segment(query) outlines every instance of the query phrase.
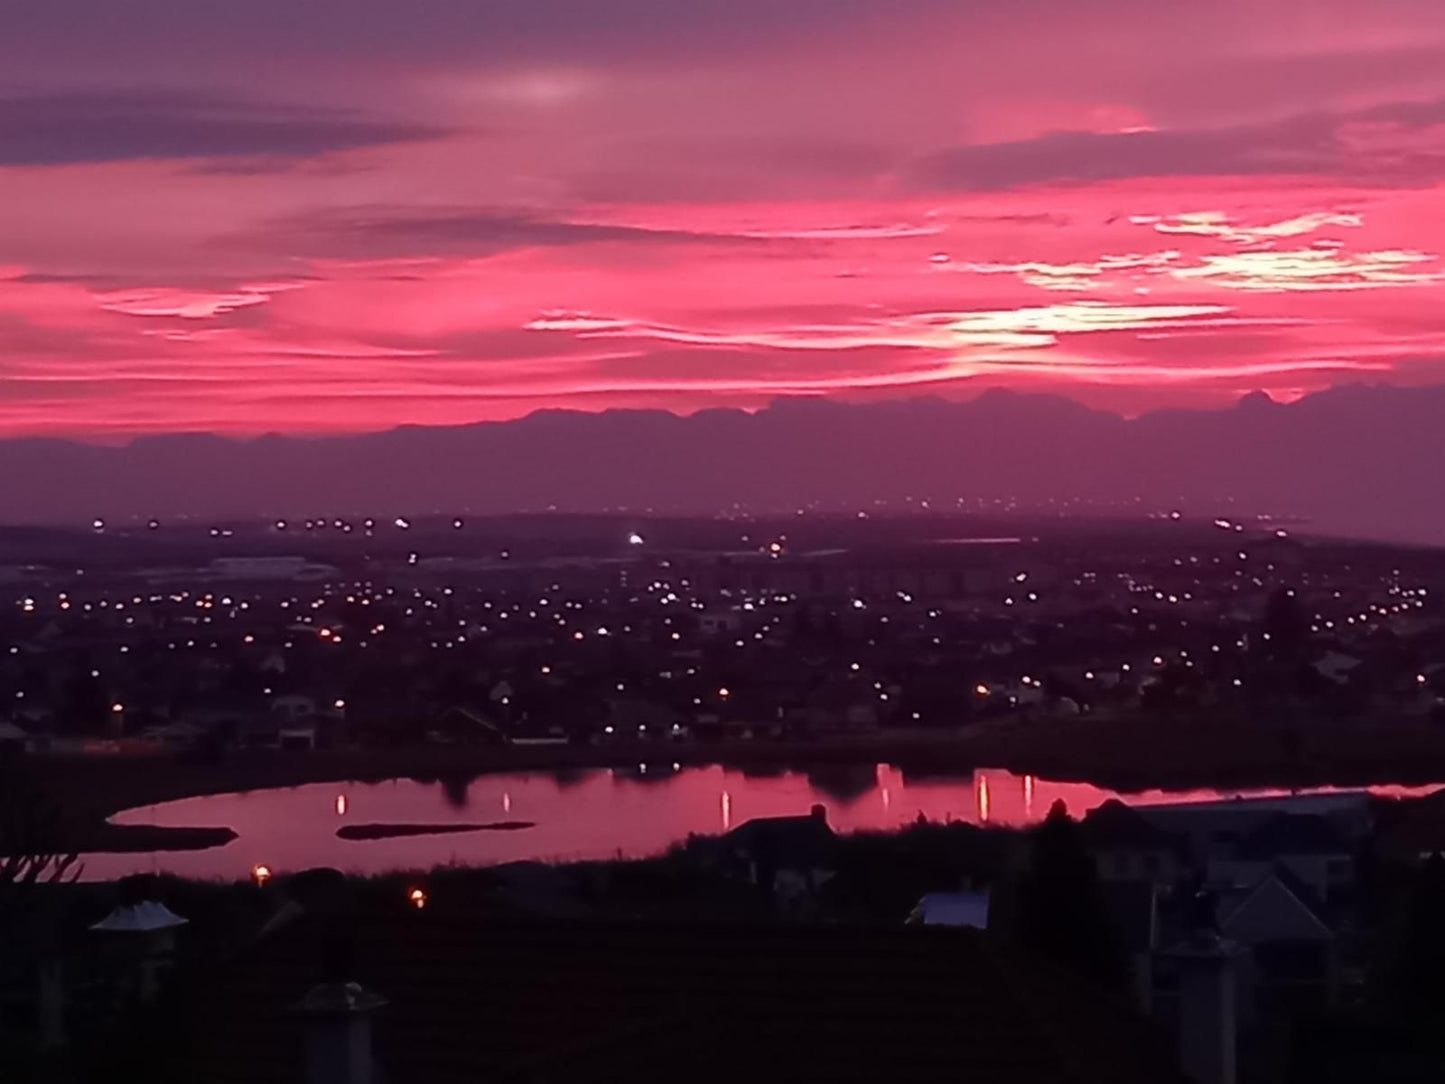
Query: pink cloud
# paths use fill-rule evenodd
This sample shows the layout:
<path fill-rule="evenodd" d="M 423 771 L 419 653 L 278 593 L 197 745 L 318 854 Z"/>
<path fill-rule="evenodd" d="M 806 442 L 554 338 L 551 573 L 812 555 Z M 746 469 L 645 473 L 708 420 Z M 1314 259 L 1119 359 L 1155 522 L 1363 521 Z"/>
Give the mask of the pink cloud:
<path fill-rule="evenodd" d="M 1239 10 L 1115 0 L 1094 11 L 1060 0 L 999 5 L 843 0 L 825 5 L 708 0 L 686 5 L 540 0 L 509 20 L 459 0 L 420 0 L 417 12 L 365 1 L 368 18 L 335 19 L 337 0 L 300 12 L 275 0 L 202 18 L 192 6 L 145 0 L 122 26 L 98 0 L 82 0 L 90 19 L 58 19 L 40 6 L 7 28 L 0 55 L 15 89 L 0 98 L 0 431 L 105 435 L 179 429 L 327 431 L 515 416 L 543 406 L 756 407 L 778 393 L 967 395 L 992 384 L 1051 389 L 1122 409 L 1218 401 L 1260 387 L 1300 391 L 1363 377 L 1411 384 L 1445 378 L 1445 40 L 1435 0 L 1291 0 Z"/>

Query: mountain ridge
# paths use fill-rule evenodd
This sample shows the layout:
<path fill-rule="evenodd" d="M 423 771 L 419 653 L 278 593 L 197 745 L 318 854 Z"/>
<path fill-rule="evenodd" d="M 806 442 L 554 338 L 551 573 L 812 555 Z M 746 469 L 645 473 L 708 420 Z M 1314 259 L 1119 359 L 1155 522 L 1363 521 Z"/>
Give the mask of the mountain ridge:
<path fill-rule="evenodd" d="M 377 432 L 329 436 L 264 435 L 239 439 L 204 433 L 147 434 L 120 445 L 98 445 L 54 437 L 0 439 L 0 522 L 83 522 L 95 517 L 400 514 L 433 510 L 493 513 L 532 510 L 594 511 L 622 507 L 708 514 L 735 507 L 777 512 L 818 502 L 832 509 L 913 498 L 1085 503 L 1204 506 L 1304 517 L 1326 532 L 1445 544 L 1445 508 L 1437 497 L 1445 452 L 1445 386 L 1340 385 L 1284 404 L 1256 392 L 1221 410 L 1159 410 L 1128 418 L 1063 397 L 995 389 L 963 402 L 924 397 L 851 404 L 818 397 L 786 398 L 755 412 L 719 407 L 681 416 L 664 410 L 541 411 L 510 421 L 436 427 L 405 425 Z"/>

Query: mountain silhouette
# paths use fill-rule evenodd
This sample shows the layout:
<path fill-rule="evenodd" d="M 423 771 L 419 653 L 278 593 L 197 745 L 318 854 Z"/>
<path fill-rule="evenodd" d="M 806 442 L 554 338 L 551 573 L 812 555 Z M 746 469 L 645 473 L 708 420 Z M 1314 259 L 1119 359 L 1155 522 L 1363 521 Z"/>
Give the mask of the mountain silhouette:
<path fill-rule="evenodd" d="M 861 507 L 875 500 L 929 499 L 941 510 L 958 498 L 1013 501 L 1028 509 L 1053 504 L 1166 507 L 1300 516 L 1320 532 L 1444 544 L 1445 386 L 1412 388 L 1350 384 L 1279 404 L 1258 392 L 1223 410 L 1163 410 L 1128 419 L 1059 397 L 991 391 L 967 402 L 921 399 L 850 404 L 814 398 L 783 399 L 756 413 L 716 408 L 684 417 L 660 411 L 542 411 L 518 420 L 443 428 L 407 426 L 379 433 L 319 438 L 268 436 L 245 441 L 194 433 L 143 437 L 118 447 L 33 437 L 0 441 L 0 522 L 70 522 L 139 516 L 376 515 L 466 510 L 476 514 L 531 510 L 594 511 L 623 508 L 708 515 L 737 506 L 753 511 Z"/>

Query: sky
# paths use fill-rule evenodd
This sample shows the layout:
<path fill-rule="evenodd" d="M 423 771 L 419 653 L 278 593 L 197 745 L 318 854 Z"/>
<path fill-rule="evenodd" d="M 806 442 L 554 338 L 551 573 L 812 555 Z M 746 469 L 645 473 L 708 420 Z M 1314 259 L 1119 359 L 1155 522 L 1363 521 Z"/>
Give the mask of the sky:
<path fill-rule="evenodd" d="M 101 440 L 168 431 L 331 433 L 512 418 L 542 409 L 758 407 L 786 395 L 971 397 L 988 386 L 1057 393 L 1130 415 L 1162 406 L 1220 407 L 1257 388 L 1287 400 L 1336 383 L 1445 383 L 1445 25 L 1436 0 L 1220 0 L 1206 5 L 1130 0 L 533 0 L 51 0 L 8 11 L 0 41 L 0 436 L 59 435 Z"/>

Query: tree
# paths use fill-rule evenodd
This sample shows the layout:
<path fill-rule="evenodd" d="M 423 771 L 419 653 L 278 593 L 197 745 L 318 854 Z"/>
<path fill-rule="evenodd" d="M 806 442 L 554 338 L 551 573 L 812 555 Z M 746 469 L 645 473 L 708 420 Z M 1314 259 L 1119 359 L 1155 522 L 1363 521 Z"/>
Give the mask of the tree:
<path fill-rule="evenodd" d="M 1309 622 L 1301 601 L 1293 588 L 1280 587 L 1271 594 L 1266 606 L 1263 622 L 1266 657 L 1283 666 L 1292 666 L 1306 654 L 1309 638 Z"/>
<path fill-rule="evenodd" d="M 1445 992 L 1440 979 L 1445 970 L 1445 858 L 1436 852 L 1421 866 L 1417 873 L 1397 962 L 1396 987 L 1399 1014 L 1409 1019 L 1438 1020 L 1445 1009 Z"/>
<path fill-rule="evenodd" d="M 1129 966 L 1123 940 L 1104 903 L 1093 858 L 1086 849 L 1077 826 L 1061 800 L 1055 802 L 1043 824 L 1034 830 L 1030 865 L 1019 885 L 1017 937 L 1029 948 L 1088 979 L 1116 990 L 1128 986 Z"/>
<path fill-rule="evenodd" d="M 0 939 L 15 932 L 19 927 L 36 886 L 73 880 L 79 875 L 78 855 L 72 846 L 72 837 L 60 808 L 45 794 L 26 780 L 13 762 L 0 762 Z"/>

